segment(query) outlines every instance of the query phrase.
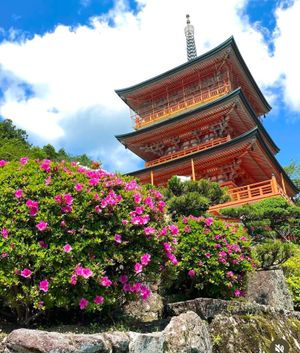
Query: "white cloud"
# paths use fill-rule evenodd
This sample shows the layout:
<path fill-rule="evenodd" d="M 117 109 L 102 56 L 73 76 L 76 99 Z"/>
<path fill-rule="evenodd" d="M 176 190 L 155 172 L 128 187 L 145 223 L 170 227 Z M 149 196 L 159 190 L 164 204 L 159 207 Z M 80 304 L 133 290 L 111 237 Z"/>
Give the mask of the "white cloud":
<path fill-rule="evenodd" d="M 185 0 L 138 0 L 139 10 L 136 14 L 129 12 L 124 1 L 118 1 L 115 8 L 106 15 L 91 20 L 91 26 L 79 26 L 74 29 L 59 25 L 53 32 L 17 43 L 7 42 L 0 45 L 0 62 L 3 72 L 10 72 L 18 80 L 27 82 L 35 93 L 33 97 L 20 97 L 20 86 L 12 84 L 5 92 L 0 114 L 11 119 L 19 126 L 27 130 L 31 136 L 43 143 L 51 142 L 60 147 L 64 146 L 74 153 L 87 153 L 96 158 L 100 158 L 112 169 L 128 171 L 142 166 L 139 159 L 129 155 L 112 135 L 131 131 L 128 109 L 115 93 L 113 89 L 126 87 L 158 74 L 186 61 L 184 29 L 186 12 L 191 15 L 191 20 L 195 27 L 196 43 L 199 55 L 233 35 L 251 72 L 266 93 L 271 85 L 278 82 L 280 75 L 285 74 L 284 84 L 286 97 L 297 109 L 297 92 L 294 79 L 291 74 L 296 67 L 296 60 L 291 59 L 286 47 L 289 34 L 288 24 L 299 5 L 299 0 L 287 10 L 277 10 L 278 32 L 275 56 L 271 55 L 261 33 L 256 26 L 251 26 L 247 17 L 241 15 L 241 11 L 246 4 L 246 0 L 211 1 Z M 298 43 L 295 35 L 293 43 Z M 286 60 L 290 60 L 288 69 Z M 273 97 L 273 92 L 267 96 Z"/>
<path fill-rule="evenodd" d="M 296 0 L 290 7 L 279 7 L 276 12 L 277 27 L 275 35 L 275 52 L 274 54 L 283 77 L 282 82 L 284 90 L 284 98 L 286 103 L 294 110 L 300 112 L 300 97 L 299 92 L 300 72 L 299 67 L 300 59 L 299 40 L 300 32 L 299 28 L 300 10 L 300 1 Z"/>

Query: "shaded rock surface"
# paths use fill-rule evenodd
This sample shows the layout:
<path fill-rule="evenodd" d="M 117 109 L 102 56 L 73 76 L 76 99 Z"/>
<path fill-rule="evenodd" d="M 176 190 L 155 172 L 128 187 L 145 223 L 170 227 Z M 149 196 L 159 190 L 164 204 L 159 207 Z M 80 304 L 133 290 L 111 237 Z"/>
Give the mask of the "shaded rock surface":
<path fill-rule="evenodd" d="M 283 272 L 280 268 L 279 270 L 257 271 L 249 274 L 247 290 L 246 291 L 246 299 L 252 302 L 256 302 L 265 305 L 269 305 L 275 308 L 280 309 L 289 310 L 293 310 L 293 301 L 288 289 Z"/>
<path fill-rule="evenodd" d="M 148 322 L 160 319 L 162 316 L 164 305 L 162 297 L 158 293 L 153 293 L 147 300 L 143 301 L 139 300 L 130 302 L 123 307 L 123 311 L 125 315 L 144 322 Z"/>
<path fill-rule="evenodd" d="M 295 317 L 286 317 L 282 315 L 271 314 L 257 315 L 250 314 L 248 315 L 235 315 L 229 316 L 217 315 L 210 325 L 210 331 L 213 344 L 213 353 L 269 353 L 271 344 L 275 339 L 284 338 L 288 343 L 290 353 L 300 353 L 300 321 Z"/>
<path fill-rule="evenodd" d="M 256 303 L 247 302 L 241 301 L 233 301 L 209 298 L 196 298 L 196 299 L 180 302 L 167 304 L 166 309 L 167 314 L 171 316 L 178 315 L 188 311 L 192 311 L 196 313 L 204 320 L 209 320 L 220 314 L 252 314 L 256 313 L 258 314 L 269 313 L 273 314 L 280 313 L 284 313 L 285 316 L 298 316 L 297 312 L 290 310 L 286 310 Z"/>

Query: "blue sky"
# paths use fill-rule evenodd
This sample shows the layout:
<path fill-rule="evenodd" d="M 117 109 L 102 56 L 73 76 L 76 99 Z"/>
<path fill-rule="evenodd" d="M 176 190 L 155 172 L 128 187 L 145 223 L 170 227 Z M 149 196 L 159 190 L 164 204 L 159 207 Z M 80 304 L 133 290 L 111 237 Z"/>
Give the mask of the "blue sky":
<path fill-rule="evenodd" d="M 131 131 L 128 107 L 114 94 L 114 89 L 126 87 L 158 74 L 186 61 L 184 32 L 185 14 L 190 13 L 195 32 L 197 49 L 200 54 L 226 40 L 230 35 L 234 36 L 249 68 L 273 108 L 264 121 L 265 126 L 281 150 L 277 157 L 282 164 L 286 165 L 293 159 L 300 163 L 299 140 L 300 132 L 300 96 L 298 91 L 300 57 L 296 45 L 299 39 L 300 0 L 233 0 L 227 1 L 209 0 L 129 0 L 12 0 L 0 2 L 0 116 L 12 119 L 16 125 L 27 130 L 32 143 L 41 145 L 51 143 L 59 148 L 63 147 L 73 154 L 86 153 L 93 158 L 102 160 L 108 170 L 130 171 L 144 166 L 141 161 L 121 146 L 115 139 L 114 135 Z"/>

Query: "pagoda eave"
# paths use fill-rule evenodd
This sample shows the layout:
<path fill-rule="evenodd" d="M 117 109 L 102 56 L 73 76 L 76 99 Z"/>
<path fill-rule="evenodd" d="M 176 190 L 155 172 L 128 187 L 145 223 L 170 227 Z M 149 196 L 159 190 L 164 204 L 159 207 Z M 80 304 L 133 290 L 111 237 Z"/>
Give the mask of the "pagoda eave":
<path fill-rule="evenodd" d="M 258 129 L 254 129 L 236 138 L 222 144 L 200 152 L 185 156 L 181 158 L 158 165 L 129 173 L 127 174 L 139 178 L 142 183 L 149 183 L 154 181 L 154 185 L 165 185 L 168 179 L 173 175 L 180 175 L 193 177 L 193 168 L 197 178 L 204 178 L 208 171 L 235 160 L 240 160 L 242 168 L 247 172 L 246 178 L 248 183 L 270 179 L 273 173 L 276 175 L 277 180 L 284 180 L 283 184 L 285 185 L 287 195 L 291 197 L 299 191 L 290 179 L 284 170 L 270 151 Z"/>
<path fill-rule="evenodd" d="M 135 111 L 137 110 L 137 106 L 135 102 L 142 101 L 147 95 L 151 95 L 156 89 L 160 89 L 163 84 L 167 84 L 172 85 L 172 83 L 179 80 L 183 77 L 199 70 L 203 70 L 207 66 L 211 66 L 222 63 L 224 59 L 229 60 L 233 66 L 237 68 L 242 76 L 244 76 L 250 91 L 256 96 L 257 104 L 261 107 L 255 110 L 258 115 L 262 115 L 270 111 L 271 107 L 266 100 L 256 83 L 241 55 L 233 37 L 230 38 L 218 46 L 204 54 L 173 69 L 133 86 L 127 88 L 115 90 L 122 100 Z"/>
<path fill-rule="evenodd" d="M 221 118 L 230 113 L 230 124 L 234 124 L 234 129 L 241 134 L 257 126 L 260 130 L 269 148 L 273 154 L 277 153 L 279 149 L 269 135 L 260 121 L 256 116 L 247 99 L 240 88 L 211 102 L 204 104 L 197 108 L 185 112 L 181 114 L 145 127 L 133 132 L 116 136 L 117 139 L 125 146 L 146 161 L 156 158 L 153 154 L 142 150 L 143 145 L 150 144 L 158 140 L 168 139 L 172 135 L 179 135 L 179 132 L 183 133 L 186 131 L 190 131 L 206 124 L 211 124 Z M 233 112 L 233 107 L 236 112 Z"/>

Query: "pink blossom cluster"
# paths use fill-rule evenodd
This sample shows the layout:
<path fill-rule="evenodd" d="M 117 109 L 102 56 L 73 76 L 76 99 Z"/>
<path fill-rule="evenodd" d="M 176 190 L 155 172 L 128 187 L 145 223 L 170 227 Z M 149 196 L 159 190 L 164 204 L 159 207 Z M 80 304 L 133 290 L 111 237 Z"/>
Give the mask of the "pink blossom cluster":
<path fill-rule="evenodd" d="M 86 279 L 87 279 L 93 275 L 93 271 L 89 268 L 85 268 L 80 265 L 77 265 L 75 269 L 75 272 L 76 276 L 85 278 Z"/>
<path fill-rule="evenodd" d="M 51 166 L 50 168 L 51 161 L 47 159 L 44 159 L 41 164 L 40 167 L 40 168 L 44 170 L 48 173 L 51 171 Z"/>
<path fill-rule="evenodd" d="M 30 199 L 28 201 L 27 199 L 26 205 L 29 209 L 29 215 L 32 216 L 36 216 L 38 212 L 38 207 L 39 205 L 37 201 L 34 201 Z"/>
<path fill-rule="evenodd" d="M 0 160 L 0 167 L 4 167 L 8 162 L 4 160 Z"/>

